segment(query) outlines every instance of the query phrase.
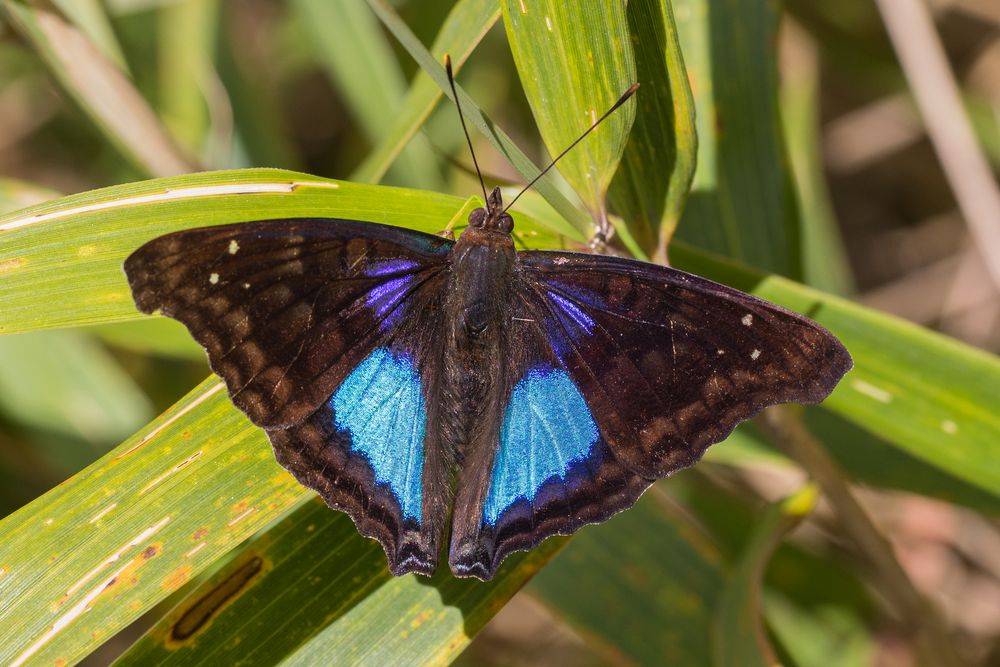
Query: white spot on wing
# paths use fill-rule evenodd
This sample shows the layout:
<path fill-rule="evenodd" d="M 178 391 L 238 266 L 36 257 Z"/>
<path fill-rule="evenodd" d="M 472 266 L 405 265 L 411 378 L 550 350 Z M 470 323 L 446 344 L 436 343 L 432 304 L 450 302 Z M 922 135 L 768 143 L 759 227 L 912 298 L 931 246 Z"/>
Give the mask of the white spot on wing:
<path fill-rule="evenodd" d="M 239 243 L 235 240 L 231 240 L 229 244 L 228 249 L 229 254 L 234 255 L 239 251 Z"/>
<path fill-rule="evenodd" d="M 717 355 L 719 356 L 723 356 L 725 353 L 725 351 L 721 349 L 718 349 L 717 351 Z"/>
<path fill-rule="evenodd" d="M 754 349 L 751 354 L 750 358 L 755 361 L 761 356 L 761 351 L 758 349 Z"/>
<path fill-rule="evenodd" d="M 753 318 L 752 314 L 748 313 L 741 319 L 743 325 L 748 327 L 752 326 Z"/>
<path fill-rule="evenodd" d="M 250 283 L 246 282 L 245 281 L 242 285 L 242 286 L 244 289 L 248 289 L 251 287 Z"/>
<path fill-rule="evenodd" d="M 209 282 L 214 285 L 218 283 L 219 281 L 219 274 L 217 273 L 212 273 L 209 278 Z"/>
<path fill-rule="evenodd" d="M 892 394 L 884 389 L 875 386 L 863 380 L 855 379 L 850 385 L 858 392 L 882 403 L 887 404 L 892 401 Z"/>

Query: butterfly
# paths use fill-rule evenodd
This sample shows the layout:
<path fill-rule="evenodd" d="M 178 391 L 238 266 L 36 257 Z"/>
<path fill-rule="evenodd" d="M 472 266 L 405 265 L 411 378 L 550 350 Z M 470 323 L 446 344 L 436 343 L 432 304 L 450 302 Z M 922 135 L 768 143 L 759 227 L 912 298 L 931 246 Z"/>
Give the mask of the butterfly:
<path fill-rule="evenodd" d="M 499 187 L 485 194 L 485 207 L 474 210 L 458 240 L 370 222 L 320 218 L 262 220 L 180 231 L 151 240 L 129 256 L 123 266 L 138 309 L 179 319 L 206 350 L 210 366 L 224 381 L 234 404 L 268 434 L 277 461 L 333 508 L 347 512 L 361 534 L 381 542 L 392 574 L 433 574 L 446 546 L 448 566 L 456 576 L 490 580 L 506 556 L 628 509 L 653 482 L 698 461 L 709 446 L 726 438 L 736 425 L 773 403 L 823 401 L 853 364 L 849 353 L 832 334 L 806 318 L 736 290 L 678 270 L 633 260 L 588 253 L 514 250 L 512 217 L 505 211 Z M 542 172 L 539 177 L 636 91 L 637 83 Z M 445 58 L 448 79 L 457 100 L 449 58 Z"/>
<path fill-rule="evenodd" d="M 125 271 L 138 307 L 144 314 L 159 311 L 182 322 L 205 349 L 212 369 L 224 379 L 233 403 L 269 435 L 277 461 L 334 508 L 350 514 L 360 533 L 382 542 L 392 574 L 433 573 L 448 531 L 448 563 L 454 575 L 490 579 L 508 553 L 529 549 L 551 535 L 569 533 L 630 507 L 651 483 L 697 461 L 708 446 L 725 438 L 737 424 L 769 405 L 786 402 L 815 403 L 825 398 L 853 363 L 835 336 L 810 320 L 752 296 L 678 270 L 638 261 L 588 253 L 514 250 L 512 217 L 503 211 L 498 187 L 457 240 L 369 222 L 317 218 L 266 220 L 179 231 L 149 241 L 125 260 Z"/>

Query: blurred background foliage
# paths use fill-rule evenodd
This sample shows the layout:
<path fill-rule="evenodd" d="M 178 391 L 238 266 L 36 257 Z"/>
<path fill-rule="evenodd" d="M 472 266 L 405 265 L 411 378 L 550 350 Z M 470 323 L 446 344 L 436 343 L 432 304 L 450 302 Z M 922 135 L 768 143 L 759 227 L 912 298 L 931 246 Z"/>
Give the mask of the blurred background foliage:
<path fill-rule="evenodd" d="M 1000 7 L 994 0 L 631 0 L 628 12 L 600 17 L 632 35 L 599 61 L 610 64 L 587 98 L 601 111 L 635 78 L 643 84 L 630 115 L 520 207 L 536 247 L 579 242 L 592 222 L 609 213 L 619 250 L 664 259 L 807 311 L 844 337 L 863 373 L 885 357 L 886 377 L 903 388 L 924 386 L 931 416 L 942 405 L 970 418 L 932 422 L 917 402 L 869 414 L 841 390 L 831 398 L 832 409 L 805 412 L 819 455 L 789 448 L 795 427 L 776 419 L 742 429 L 701 464 L 655 486 L 633 510 L 522 560 L 493 588 L 437 577 L 387 585 L 383 559 L 348 523 L 276 478 L 287 498 L 235 543 L 216 545 L 212 558 L 175 576 L 155 597 L 125 605 L 115 623 L 65 647 L 45 630 L 60 616 L 44 580 L 6 585 L 9 563 L 0 557 L 0 606 L 16 614 L 23 598 L 55 615 L 17 636 L 10 656 L 146 664 L 155 659 L 219 664 L 222 655 L 269 663 L 459 661 L 462 664 L 1000 665 L 1000 253 L 989 196 L 982 206 L 968 206 L 961 184 L 977 182 L 976 164 L 948 159 L 948 141 L 933 137 L 933 110 L 920 105 L 926 70 L 906 66 L 907 39 L 933 55 L 937 45 L 893 11 L 905 6 L 932 18 L 990 183 L 1000 165 Z M 515 0 L 0 0 L 0 213 L 86 190 L 207 169 L 272 167 L 468 197 L 479 192 L 452 105 L 420 69 L 396 19 L 438 58 L 446 47 L 461 67 L 463 89 L 538 165 L 579 129 L 558 117 L 586 116 L 552 91 L 575 90 L 589 80 L 584 55 L 544 60 L 539 37 L 517 33 L 523 11 L 546 2 Z M 31 530 L 28 521 L 73 484 L 46 493 L 115 448 L 171 407 L 209 374 L 200 349 L 172 321 L 138 319 L 63 330 L 55 319 L 14 326 L 12 291 L 0 287 L 0 536 Z M 236 580 L 238 593 L 210 610 L 213 623 L 190 637 L 177 637 L 192 603 Z M 525 182 L 483 133 L 472 133 L 480 163 L 492 184 Z M 752 271 L 783 276 L 871 309 L 851 309 Z M 275 638 L 243 618 L 282 619 L 295 610 L 294 630 Z M 459 209 L 462 200 L 415 199 L 428 213 Z M 65 277 L 47 295 L 85 288 L 90 274 Z M 12 281 L 19 255 L 0 252 L 0 281 Z M 952 340 L 878 319 L 877 312 L 900 317 Z M 102 228 L 109 238 L 141 223 L 136 216 Z M 261 475 L 278 475 L 261 439 Z M 856 391 L 888 404 L 878 386 L 855 384 Z M 171 487 L 176 508 L 186 508 L 184 486 Z M 18 299 L 32 299 L 33 282 L 17 283 Z"/>

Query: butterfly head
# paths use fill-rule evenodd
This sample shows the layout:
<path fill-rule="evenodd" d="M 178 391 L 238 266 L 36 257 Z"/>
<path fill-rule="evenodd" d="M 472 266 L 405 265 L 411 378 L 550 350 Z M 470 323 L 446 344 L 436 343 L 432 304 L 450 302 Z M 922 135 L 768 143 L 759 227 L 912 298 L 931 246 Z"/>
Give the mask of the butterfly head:
<path fill-rule="evenodd" d="M 486 208 L 477 208 L 469 215 L 469 226 L 475 229 L 490 232 L 498 232 L 504 235 L 510 235 L 514 225 L 512 217 L 504 211 L 500 187 L 495 187 L 487 199 Z"/>

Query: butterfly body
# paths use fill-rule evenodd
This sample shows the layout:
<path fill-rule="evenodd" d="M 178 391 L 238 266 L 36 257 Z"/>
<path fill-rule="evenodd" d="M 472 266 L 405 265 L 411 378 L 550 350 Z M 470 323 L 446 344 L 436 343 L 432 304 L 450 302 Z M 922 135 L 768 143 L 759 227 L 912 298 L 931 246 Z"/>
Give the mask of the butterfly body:
<path fill-rule="evenodd" d="M 139 309 L 177 317 L 206 349 L 211 367 L 225 380 L 234 403 L 269 434 L 278 461 L 335 508 L 349 513 L 361 533 L 381 541 L 393 574 L 433 572 L 443 551 L 454 574 L 489 579 L 507 554 L 604 519 L 630 506 L 652 482 L 698 460 L 708 445 L 723 439 L 739 422 L 772 403 L 822 401 L 852 364 L 848 353 L 833 336 L 811 321 L 748 295 L 675 270 L 629 260 L 570 252 L 515 251 L 510 220 L 495 189 L 456 242 L 412 231 L 349 220 L 300 219 L 263 221 L 182 231 L 152 240 L 129 257 L 124 266 Z"/>

